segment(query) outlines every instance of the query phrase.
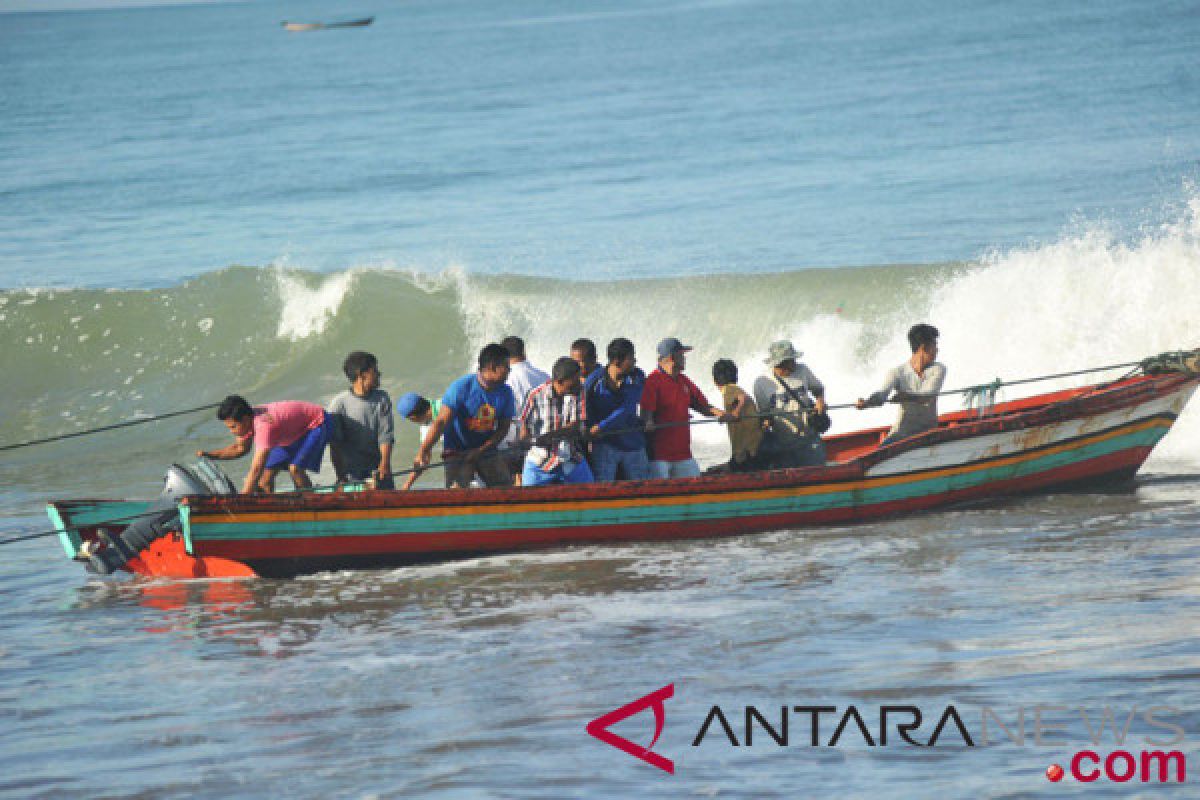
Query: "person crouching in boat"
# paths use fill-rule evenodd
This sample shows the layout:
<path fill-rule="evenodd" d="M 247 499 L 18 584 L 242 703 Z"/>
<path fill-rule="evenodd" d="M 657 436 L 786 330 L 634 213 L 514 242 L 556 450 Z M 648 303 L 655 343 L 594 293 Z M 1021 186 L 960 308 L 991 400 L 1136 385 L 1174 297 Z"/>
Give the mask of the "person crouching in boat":
<path fill-rule="evenodd" d="M 498 448 L 516 414 L 513 391 L 505 382 L 509 373 L 509 353 L 501 344 L 492 343 L 481 349 L 478 358 L 478 370 L 453 382 L 443 396 L 441 410 L 433 421 L 414 460 L 414 469 L 421 470 L 429 465 L 433 448 L 439 438 L 443 438 L 443 453 L 446 488 L 467 488 L 477 474 L 487 487 L 512 485 L 512 476 Z"/>
<path fill-rule="evenodd" d="M 396 407 L 397 413 L 402 417 L 419 426 L 419 441 L 423 442 L 430 430 L 433 420 L 440 414 L 441 406 L 441 399 L 430 400 L 415 392 L 408 392 L 400 398 Z M 410 490 L 422 473 L 421 469 L 410 472 L 401 489 L 405 491 Z"/>
<path fill-rule="evenodd" d="M 824 397 L 825 387 L 806 365 L 797 360 L 803 355 L 796 350 L 790 341 L 782 340 L 771 343 L 766 363 L 771 371 L 755 380 L 753 391 L 759 412 L 771 415 L 763 447 L 774 468 L 783 468 L 824 465 L 825 448 L 820 435 L 830 428 Z"/>
<path fill-rule="evenodd" d="M 649 463 L 646 453 L 646 442 L 637 408 L 642 397 L 645 375 L 637 366 L 634 345 L 627 338 L 615 338 L 607 346 L 607 366 L 587 377 L 583 392 L 585 421 L 592 441 L 591 464 L 596 481 L 607 482 L 616 480 L 620 470 L 624 480 L 646 480 L 649 476 Z"/>
<path fill-rule="evenodd" d="M 572 358 L 564 357 L 557 360 L 552 368 L 550 380 L 530 391 L 520 416 L 522 440 L 528 440 L 531 446 L 525 457 L 522 479 L 523 486 L 536 486 L 559 483 L 589 483 L 595 481 L 582 447 L 583 422 L 581 368 Z"/>
<path fill-rule="evenodd" d="M 769 469 L 769 464 L 761 450 L 764 433 L 764 424 L 758 413 L 757 406 L 753 398 L 737 385 L 738 371 L 736 364 L 728 359 L 720 359 L 714 363 L 712 370 L 714 383 L 720 391 L 726 410 L 729 414 L 728 433 L 731 446 L 731 458 L 728 469 L 732 472 L 748 472 Z"/>
<path fill-rule="evenodd" d="M 251 407 L 242 396 L 232 395 L 225 398 L 217 410 L 217 418 L 223 421 L 236 440 L 233 444 L 218 450 L 197 452 L 197 456 L 223 460 L 240 458 L 248 452 L 253 444 L 254 456 L 242 488 L 243 495 L 257 491 L 273 493 L 276 474 L 286 467 L 296 489 L 311 488 L 312 484 L 306 473 L 319 471 L 324 450 L 331 436 L 331 418 L 319 405 L 298 401 L 282 401 Z"/>
<path fill-rule="evenodd" d="M 646 378 L 641 399 L 642 415 L 646 423 L 649 449 L 651 453 L 650 478 L 678 478 L 699 476 L 701 471 L 690 450 L 690 425 L 689 408 L 709 417 L 724 421 L 726 414 L 710 404 L 703 394 L 683 372 L 686 365 L 686 353 L 692 349 L 671 336 L 658 342 L 658 368 Z"/>
<path fill-rule="evenodd" d="M 877 407 L 890 400 L 900 404 L 896 421 L 880 444 L 880 447 L 936 427 L 938 423 L 937 396 L 942 389 L 946 375 L 946 367 L 937 361 L 939 332 L 934 326 L 922 323 L 913 326 L 907 334 L 912 354 L 911 358 L 888 372 L 881 388 L 867 397 L 858 399 L 855 405 L 859 409 Z"/>

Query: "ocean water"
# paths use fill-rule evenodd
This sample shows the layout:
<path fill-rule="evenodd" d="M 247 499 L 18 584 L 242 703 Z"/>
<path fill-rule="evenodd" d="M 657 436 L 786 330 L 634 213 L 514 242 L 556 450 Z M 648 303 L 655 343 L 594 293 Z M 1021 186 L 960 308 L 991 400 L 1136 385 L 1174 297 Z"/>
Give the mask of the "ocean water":
<path fill-rule="evenodd" d="M 218 400 L 225 394 L 325 401 L 344 386 L 338 365 L 351 348 L 376 352 L 388 391 L 439 394 L 485 343 L 516 332 L 545 367 L 578 336 L 633 338 L 645 366 L 663 335 L 695 345 L 689 372 L 707 392 L 712 360 L 733 357 L 749 385 L 771 340 L 790 337 L 839 403 L 864 395 L 906 352 L 903 334 L 914 321 L 935 323 L 953 387 L 1131 361 L 1165 350 L 1200 346 L 1200 83 L 1194 66 L 1200 16 L 1189 3 L 524 2 L 318 3 L 306 0 L 0 16 L 0 445 Z M 1192 405 L 1129 487 L 1022 499 L 850 528 L 787 531 L 718 542 L 578 548 L 428 567 L 243 583 L 96 581 L 65 560 L 53 538 L 0 546 L 0 796 L 670 797 L 1020 797 L 1067 792 L 1122 796 L 1156 787 L 1139 783 L 1050 784 L 1042 773 L 1089 742 L 1078 713 L 1169 707 L 1193 771 L 1200 765 L 1196 577 L 1200 563 L 1200 411 Z M 974 731 L 985 705 L 1008 719 L 1042 704 L 1065 730 L 1043 746 L 1002 741 L 976 748 L 776 747 L 760 732 L 752 748 L 691 741 L 710 705 L 742 706 L 918 704 L 928 715 L 956 703 Z M 152 497 L 167 464 L 223 442 L 221 425 L 202 414 L 0 455 L 0 538 L 47 528 L 43 503 L 61 497 Z M 674 681 L 661 743 L 679 769 L 670 777 L 584 734 L 590 719 Z M 278 23 L 374 15 L 372 27 L 288 35 Z M 726 458 L 722 430 L 695 429 L 701 461 Z M 835 413 L 835 431 L 885 422 L 886 411 Z M 397 464 L 416 449 L 416 430 L 401 425 Z M 616 729 L 647 745 L 644 717 Z M 1143 750 L 1146 725 L 1136 716 L 1128 749 Z"/>

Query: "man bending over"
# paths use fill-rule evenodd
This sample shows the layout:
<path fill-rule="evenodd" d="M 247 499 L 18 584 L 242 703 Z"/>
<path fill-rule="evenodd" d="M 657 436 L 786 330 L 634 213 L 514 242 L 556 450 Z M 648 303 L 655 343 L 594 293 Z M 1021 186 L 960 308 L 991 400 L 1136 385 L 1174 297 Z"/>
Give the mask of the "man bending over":
<path fill-rule="evenodd" d="M 477 371 L 463 376 L 451 384 L 442 399 L 440 411 L 433 421 L 414 460 L 414 468 L 420 471 L 430 464 L 432 450 L 438 439 L 443 439 L 443 454 L 446 488 L 468 488 L 476 475 L 489 487 L 512 485 L 512 475 L 498 448 L 503 440 L 516 413 L 513 391 L 505 384 L 510 371 L 508 350 L 498 344 L 488 344 L 479 353 Z"/>
<path fill-rule="evenodd" d="M 242 396 L 232 395 L 225 398 L 217 410 L 217 418 L 223 422 L 235 439 L 234 443 L 222 449 L 211 451 L 198 451 L 197 456 L 223 460 L 238 459 L 248 452 L 253 444 L 254 456 L 242 488 L 243 495 L 257 491 L 273 493 L 276 473 L 286 467 L 296 489 L 311 488 L 312 484 L 306 473 L 319 471 L 324 450 L 329 440 L 331 424 L 327 413 L 319 405 L 298 401 L 282 401 L 251 407 Z"/>

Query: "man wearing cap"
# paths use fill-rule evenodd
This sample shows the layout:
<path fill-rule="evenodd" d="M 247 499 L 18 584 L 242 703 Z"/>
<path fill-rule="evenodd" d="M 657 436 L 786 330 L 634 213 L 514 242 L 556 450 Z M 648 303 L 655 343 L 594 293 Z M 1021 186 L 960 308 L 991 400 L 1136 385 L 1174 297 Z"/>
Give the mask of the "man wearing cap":
<path fill-rule="evenodd" d="M 419 426 L 419 441 L 423 442 L 428 434 L 434 419 L 441 414 L 441 399 L 430 400 L 415 392 L 408 392 L 400 398 L 396 405 L 396 411 L 401 417 L 406 418 Z M 401 489 L 410 490 L 420 476 L 421 471 L 411 471 Z"/>
<path fill-rule="evenodd" d="M 689 408 L 709 417 L 715 417 L 723 421 L 726 417 L 725 412 L 711 405 L 700 390 L 683 374 L 686 358 L 685 353 L 693 349 L 672 336 L 659 342 L 657 348 L 658 368 L 646 378 L 641 399 L 642 415 L 647 424 L 651 478 L 670 478 L 693 477 L 700 475 L 701 471 L 690 450 Z"/>
<path fill-rule="evenodd" d="M 825 414 L 824 386 L 806 365 L 797 361 L 803 355 L 796 350 L 790 341 L 782 340 L 771 343 L 766 363 L 770 369 L 769 373 L 758 378 L 754 383 L 753 392 L 760 413 L 773 414 L 763 447 L 776 468 L 823 465 L 825 460 L 825 450 L 819 434 L 812 424 L 815 416 Z"/>

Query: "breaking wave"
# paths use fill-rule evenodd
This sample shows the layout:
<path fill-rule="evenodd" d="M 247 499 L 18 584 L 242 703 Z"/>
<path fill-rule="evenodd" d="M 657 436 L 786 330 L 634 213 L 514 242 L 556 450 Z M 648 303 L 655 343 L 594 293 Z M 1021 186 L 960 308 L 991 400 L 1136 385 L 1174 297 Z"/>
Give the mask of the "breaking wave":
<path fill-rule="evenodd" d="M 381 358 L 385 389 L 436 393 L 470 366 L 478 346 L 513 332 L 527 339 L 532 360 L 546 367 L 579 336 L 591 337 L 602 348 L 615 335 L 633 338 L 644 365 L 651 362 L 656 340 L 672 334 L 695 346 L 688 371 L 709 390 L 709 365 L 720 356 L 737 360 L 745 386 L 758 374 L 768 342 L 790 337 L 828 387 L 831 402 L 847 402 L 872 390 L 886 368 L 908 357 L 904 333 L 915 320 L 938 325 L 951 387 L 1136 360 L 1159 351 L 1200 346 L 1200 322 L 1191 279 L 1200 274 L 1200 201 L 1195 201 L 1176 221 L 1125 241 L 1096 226 L 1045 245 L 994 253 L 974 263 L 825 269 L 782 273 L 595 282 L 472 276 L 456 266 L 403 270 L 383 263 L 326 275 L 297 269 L 233 267 L 176 286 L 150 290 L 13 290 L 0 293 L 2 403 L 0 442 L 15 442 L 215 400 L 236 390 L 256 401 L 291 397 L 325 401 L 344 386 L 339 363 L 349 349 L 370 349 Z M 180 438 L 215 443 L 222 433 L 207 417 L 75 441 L 75 449 L 153 453 L 157 468 L 194 450 Z M 1157 452 L 1153 463 L 1192 470 L 1200 464 L 1200 412 L 1192 406 Z M 840 431 L 885 420 L 886 411 L 841 412 L 834 421 Z M 696 429 L 702 447 L 718 448 L 723 434 L 716 426 Z M 15 457 L 35 461 L 39 453 L 27 449 Z"/>

